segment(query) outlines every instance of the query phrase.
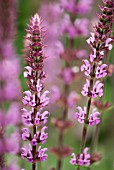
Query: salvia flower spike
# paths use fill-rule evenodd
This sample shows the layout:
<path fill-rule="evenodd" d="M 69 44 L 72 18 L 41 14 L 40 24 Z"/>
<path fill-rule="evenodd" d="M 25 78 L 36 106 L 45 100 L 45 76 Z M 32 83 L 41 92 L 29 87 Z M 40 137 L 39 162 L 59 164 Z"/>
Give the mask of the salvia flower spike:
<path fill-rule="evenodd" d="M 107 74 L 107 67 L 109 67 L 105 64 L 103 64 L 103 60 L 105 53 L 106 52 L 111 51 L 113 46 L 112 45 L 113 39 L 111 36 L 111 31 L 113 20 L 114 6 L 114 2 L 110 0 L 106 0 L 108 1 L 103 1 L 105 5 L 105 6 L 101 8 L 102 13 L 100 14 L 102 15 L 98 15 L 99 21 L 97 25 L 96 27 L 95 25 L 95 33 L 91 33 L 90 32 L 91 36 L 87 41 L 87 42 L 90 46 L 92 48 L 92 52 L 89 57 L 89 60 L 83 60 L 83 64 L 81 67 L 81 71 L 83 71 L 86 77 L 86 82 L 82 90 L 82 95 L 88 97 L 88 100 L 87 107 L 84 107 L 84 109 L 79 106 L 77 108 L 77 112 L 75 113 L 75 117 L 78 121 L 79 123 L 84 124 L 82 136 L 81 149 L 81 153 L 77 156 L 73 153 L 72 155 L 73 157 L 70 162 L 70 163 L 74 165 L 78 165 L 78 166 L 77 170 L 79 170 L 81 165 L 90 166 L 91 162 L 91 155 L 87 153 L 88 149 L 89 148 L 85 148 L 86 143 L 87 127 L 89 126 L 93 126 L 98 124 L 101 122 L 100 117 L 101 116 L 99 112 L 95 108 L 91 108 L 91 103 L 94 98 L 101 97 L 103 96 L 103 89 L 104 85 L 101 81 L 100 79 L 105 77 Z"/>
<path fill-rule="evenodd" d="M 43 70 L 43 66 L 44 68 L 43 62 L 45 58 L 43 51 L 44 46 L 42 42 L 43 30 L 42 25 L 42 21 L 38 14 L 36 14 L 32 17 L 30 21 L 30 25 L 28 25 L 27 36 L 27 40 L 29 40 L 29 45 L 25 48 L 27 48 L 29 52 L 27 56 L 26 54 L 25 60 L 26 59 L 28 65 L 25 67 L 24 76 L 28 80 L 28 84 L 29 90 L 28 90 L 24 92 L 23 103 L 24 104 L 26 108 L 23 108 L 22 111 L 23 111 L 22 118 L 23 123 L 26 127 L 25 126 L 22 130 L 22 139 L 25 141 L 29 141 L 29 147 L 27 148 L 23 147 L 22 149 L 21 156 L 23 159 L 26 158 L 28 162 L 32 163 L 32 170 L 36 170 L 36 162 L 42 162 L 46 160 L 47 156 L 46 152 L 48 148 L 43 148 L 39 145 L 45 143 L 48 136 L 46 123 L 48 118 L 49 113 L 48 111 L 44 111 L 44 107 L 48 105 L 49 101 L 49 96 L 48 98 L 49 91 L 47 91 L 47 90 L 43 92 L 44 87 L 43 82 L 44 77 L 45 79 L 45 73 Z"/>

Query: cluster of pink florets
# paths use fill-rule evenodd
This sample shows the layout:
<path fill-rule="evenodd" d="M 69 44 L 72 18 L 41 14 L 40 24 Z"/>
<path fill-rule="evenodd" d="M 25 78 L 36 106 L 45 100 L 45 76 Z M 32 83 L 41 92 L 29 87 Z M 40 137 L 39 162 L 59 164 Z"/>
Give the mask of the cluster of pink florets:
<path fill-rule="evenodd" d="M 88 152 L 89 148 L 85 148 L 83 152 L 84 153 L 80 153 L 82 154 L 77 155 L 74 153 L 72 153 L 72 159 L 70 161 L 71 164 L 74 165 L 79 164 L 77 165 L 84 166 L 89 166 L 90 164 L 90 154 Z"/>
<path fill-rule="evenodd" d="M 49 112 L 43 110 L 45 106 L 47 106 L 49 102 L 49 98 L 47 95 L 50 93 L 47 90 L 43 92 L 44 87 L 42 82 L 45 77 L 45 73 L 43 70 L 43 59 L 44 61 L 43 49 L 44 45 L 42 43 L 42 37 L 43 29 L 41 25 L 41 21 L 40 17 L 36 14 L 30 21 L 30 25 L 28 25 L 29 29 L 27 32 L 28 33 L 27 40 L 29 40 L 29 44 L 28 49 L 30 54 L 26 56 L 26 60 L 28 64 L 29 65 L 25 67 L 24 77 L 28 79 L 28 84 L 29 90 L 24 92 L 23 104 L 28 108 L 22 108 L 23 112 L 22 117 L 23 124 L 28 127 L 26 127 L 22 129 L 22 139 L 25 141 L 29 141 L 29 147 L 28 149 L 24 147 L 22 149 L 21 157 L 27 159 L 28 161 L 33 163 L 37 161 L 45 161 L 47 157 L 46 150 L 47 152 L 47 148 L 42 149 L 40 145 L 37 149 L 37 145 L 41 143 L 43 144 L 45 143 L 47 138 L 48 138 L 48 133 L 46 133 L 47 127 L 45 125 L 47 121 Z M 29 110 L 27 109 L 30 108 Z"/>
<path fill-rule="evenodd" d="M 113 45 L 112 47 L 113 38 L 110 37 L 111 29 L 111 24 L 113 21 L 113 13 L 114 3 L 111 1 L 102 1 L 105 3 L 105 7 L 100 7 L 102 14 L 97 16 L 99 17 L 99 20 L 98 24 L 95 28 L 95 33 L 91 33 L 91 37 L 87 40 L 87 42 L 90 46 L 92 49 L 92 51 L 90 55 L 88 60 L 86 59 L 82 61 L 84 62 L 83 65 L 81 67 L 81 71 L 84 71 L 84 73 L 87 78 L 86 77 L 86 82 L 83 87 L 82 92 L 81 92 L 83 96 L 87 96 L 90 102 L 90 106 L 91 104 L 91 100 L 96 98 L 98 97 L 102 97 L 103 95 L 103 89 L 104 85 L 102 81 L 100 80 L 103 78 L 108 74 L 108 66 L 102 62 L 106 51 L 108 51 L 112 50 Z M 79 105 L 77 108 L 78 111 L 75 114 L 75 119 L 77 119 L 79 123 L 84 124 L 84 126 L 88 126 L 87 125 L 91 126 L 99 124 L 101 122 L 100 117 L 101 117 L 99 112 L 94 108 L 88 110 L 88 108 L 84 107 L 84 111 Z M 72 154 L 73 157 L 70 162 L 72 164 L 77 164 L 80 166 L 84 165 L 84 163 L 84 162 L 81 165 L 80 163 L 76 158 L 75 154 Z M 88 155 L 85 151 L 85 155 L 81 157 L 83 157 L 83 159 L 87 156 L 88 159 L 90 160 L 90 154 L 88 157 Z M 87 163 L 85 163 L 86 167 L 90 165 L 90 161 L 89 162 L 84 161 Z M 92 109 L 92 113 L 90 113 L 91 111 Z M 82 155 L 84 154 L 79 154 Z"/>

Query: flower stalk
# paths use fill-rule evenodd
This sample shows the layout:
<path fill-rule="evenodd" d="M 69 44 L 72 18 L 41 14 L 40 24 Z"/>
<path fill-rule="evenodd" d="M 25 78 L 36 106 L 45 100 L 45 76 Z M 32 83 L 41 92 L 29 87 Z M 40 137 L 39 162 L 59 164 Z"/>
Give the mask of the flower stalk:
<path fill-rule="evenodd" d="M 113 20 L 114 2 L 110 1 L 106 0 L 108 1 L 103 1 L 105 5 L 104 7 L 100 7 L 101 11 L 102 11 L 101 15 L 98 15 L 99 21 L 97 25 L 96 27 L 95 25 L 95 33 L 91 33 L 91 37 L 87 40 L 87 42 L 93 50 L 89 57 L 89 61 L 87 60 L 83 60 L 84 64 L 81 67 L 81 71 L 84 71 L 85 75 L 90 79 L 86 79 L 86 83 L 83 88 L 82 93 L 83 96 L 87 96 L 88 98 L 87 109 L 85 106 L 84 108 L 84 112 L 81 107 L 77 107 L 78 111 L 80 112 L 76 112 L 75 117 L 79 122 L 84 124 L 83 128 L 81 145 L 80 154 L 82 153 L 86 145 L 86 139 L 88 126 L 92 126 L 94 125 L 98 126 L 101 121 L 101 115 L 96 109 L 91 107 L 92 101 L 94 99 L 97 97 L 102 97 L 103 95 L 103 90 L 104 84 L 99 81 L 98 79 L 104 78 L 107 74 L 107 67 L 109 67 L 105 64 L 103 64 L 103 60 L 105 52 L 112 50 L 112 44 L 113 40 L 110 36 L 111 28 Z M 77 170 L 80 170 L 80 166 L 84 165 L 89 167 L 91 165 L 91 156 L 90 154 L 89 160 L 90 162 L 86 165 L 84 159 L 82 159 L 82 163 L 80 165 L 79 158 L 78 156 L 78 161 L 74 155 L 70 162 L 73 164 L 77 164 L 78 165 Z M 91 111 L 92 109 L 92 114 L 90 113 Z M 75 163 L 73 162 L 75 159 Z"/>
<path fill-rule="evenodd" d="M 24 92 L 25 95 L 23 99 L 23 103 L 25 106 L 30 108 L 30 110 L 28 110 L 24 108 L 23 111 L 22 119 L 23 123 L 28 128 L 23 128 L 22 131 L 22 139 L 25 141 L 29 141 L 29 149 L 28 149 L 24 147 L 23 146 L 21 156 L 24 160 L 25 157 L 28 161 L 28 162 L 32 163 L 32 170 L 36 170 L 36 163 L 45 161 L 48 155 L 46 154 L 47 148 L 41 148 L 40 143 L 44 144 L 45 143 L 47 138 L 48 138 L 48 133 L 45 132 L 47 128 L 45 125 L 47 121 L 47 116 L 49 113 L 48 111 L 44 111 L 44 107 L 48 106 L 49 101 L 49 97 L 46 96 L 50 93 L 47 90 L 43 92 L 44 87 L 43 80 L 46 76 L 44 71 L 43 70 L 44 65 L 43 64 L 45 57 L 43 53 L 43 49 L 45 45 L 42 44 L 42 37 L 45 30 L 43 30 L 42 21 L 38 14 L 36 14 L 32 17 L 30 21 L 30 25 L 28 25 L 29 30 L 26 30 L 28 34 L 27 33 L 26 39 L 29 40 L 29 45 L 25 48 L 28 48 L 29 52 L 29 54 L 28 52 L 25 59 L 26 59 L 28 66 L 25 67 L 24 77 L 27 78 L 29 90 Z"/>

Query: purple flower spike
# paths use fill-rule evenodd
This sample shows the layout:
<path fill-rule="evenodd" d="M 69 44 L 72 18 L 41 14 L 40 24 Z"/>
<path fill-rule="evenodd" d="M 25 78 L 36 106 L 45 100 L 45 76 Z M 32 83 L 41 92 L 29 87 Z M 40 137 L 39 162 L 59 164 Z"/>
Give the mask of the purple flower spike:
<path fill-rule="evenodd" d="M 113 38 L 111 38 L 112 29 L 112 25 L 114 21 L 114 1 L 110 0 L 103 0 L 104 6 L 100 6 L 101 12 L 100 16 L 98 13 L 98 23 L 94 28 L 94 33 L 90 33 L 91 35 L 89 39 L 87 39 L 87 43 L 88 43 L 92 50 L 91 54 L 89 56 L 89 62 L 87 59 L 82 61 L 85 63 L 81 66 L 81 71 L 84 71 L 85 74 L 88 78 L 83 86 L 82 95 L 88 97 L 87 102 L 88 100 L 87 105 L 84 110 L 81 107 L 77 106 L 78 112 L 75 113 L 75 117 L 81 124 L 85 124 L 83 126 L 82 138 L 81 147 L 81 153 L 76 156 L 73 152 L 73 157 L 70 162 L 71 164 L 78 165 L 78 170 L 80 170 L 80 166 L 90 166 L 90 164 L 94 162 L 99 160 L 99 158 L 94 158 L 94 154 L 92 156 L 92 158 L 88 152 L 89 148 L 85 148 L 87 135 L 88 125 L 90 126 L 98 125 L 101 121 L 101 114 L 94 108 L 91 109 L 92 102 L 94 98 L 103 96 L 103 86 L 104 88 L 103 80 L 101 83 L 98 79 L 104 78 L 108 73 L 108 66 L 105 64 L 103 64 L 103 59 L 105 55 L 106 55 L 108 51 L 112 50 L 112 43 L 114 42 Z M 98 126 L 97 126 L 94 134 L 93 139 L 97 138 L 98 128 Z M 93 153 L 95 152 L 93 145 L 94 147 L 95 145 L 97 140 L 92 141 L 92 149 Z M 80 4 L 80 2 L 84 3 L 87 1 L 85 0 L 79 0 L 78 4 Z M 92 160 L 97 159 L 94 161 Z M 89 2 L 92 0 L 88 1 Z M 92 109 L 92 114 L 91 112 Z"/>
<path fill-rule="evenodd" d="M 25 67 L 24 76 L 28 81 L 28 84 L 29 90 L 28 90 L 24 92 L 25 96 L 23 98 L 23 103 L 26 108 L 22 109 L 23 110 L 22 119 L 24 125 L 29 127 L 27 128 L 23 128 L 22 131 L 22 138 L 24 141 L 28 140 L 30 147 L 30 149 L 22 148 L 21 158 L 26 158 L 28 162 L 32 163 L 33 170 L 36 165 L 36 162 L 41 161 L 39 162 L 45 161 L 48 155 L 44 153 L 47 151 L 47 148 L 41 149 L 41 146 L 39 146 L 38 153 L 36 149 L 38 144 L 42 143 L 43 144 L 45 143 L 47 138 L 48 138 L 48 133 L 44 132 L 47 128 L 48 127 L 43 125 L 47 122 L 47 121 L 49 113 L 48 111 L 44 111 L 44 107 L 48 105 L 50 100 L 48 96 L 50 92 L 48 90 L 44 91 L 43 92 L 44 86 L 43 79 L 47 77 L 43 69 L 44 65 L 44 62 L 43 64 L 45 58 L 43 48 L 44 50 L 45 45 L 42 43 L 43 35 L 45 31 L 43 30 L 44 28 L 42 24 L 42 21 L 39 15 L 35 14 L 30 21 L 30 25 L 28 25 L 27 35 L 26 39 L 29 40 L 29 43 L 25 50 L 27 51 L 26 56 L 27 66 Z"/>

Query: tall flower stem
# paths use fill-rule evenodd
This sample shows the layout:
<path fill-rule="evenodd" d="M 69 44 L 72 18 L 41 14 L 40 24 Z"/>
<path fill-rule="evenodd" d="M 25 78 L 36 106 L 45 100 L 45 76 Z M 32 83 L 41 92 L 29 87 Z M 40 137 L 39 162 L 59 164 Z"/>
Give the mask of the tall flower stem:
<path fill-rule="evenodd" d="M 29 40 L 29 45 L 27 49 L 27 51 L 29 47 L 29 50 L 25 56 L 28 66 L 25 67 L 24 77 L 27 78 L 29 90 L 24 92 L 25 95 L 23 99 L 23 104 L 31 109 L 30 110 L 30 111 L 24 108 L 22 109 L 24 113 L 22 116 L 22 120 L 24 125 L 28 127 L 27 128 L 23 128 L 22 131 L 22 139 L 25 141 L 29 140 L 29 149 L 27 149 L 23 147 L 22 150 L 21 156 L 24 160 L 25 157 L 28 161 L 28 162 L 32 163 L 32 170 L 36 170 L 36 163 L 45 161 L 48 155 L 44 153 L 47 151 L 47 147 L 42 149 L 40 145 L 38 144 L 40 143 L 44 144 L 45 143 L 47 138 L 48 138 L 48 133 L 44 132 L 47 128 L 48 127 L 43 125 L 46 124 L 49 112 L 48 111 L 44 111 L 44 107 L 48 105 L 49 101 L 49 97 L 46 96 L 50 93 L 47 90 L 43 92 L 44 87 L 43 80 L 45 77 L 45 73 L 43 69 L 44 66 L 43 61 L 45 58 L 43 51 L 42 37 L 44 32 L 42 24 L 42 21 L 38 14 L 35 14 L 30 21 L 30 25 L 28 25 L 29 30 L 26 30 L 29 35 L 27 33 L 26 39 Z"/>
<path fill-rule="evenodd" d="M 96 124 L 95 130 L 92 137 L 91 148 L 91 155 L 94 155 L 97 144 L 99 139 L 97 138 L 99 138 L 99 134 L 102 121 L 102 112 L 101 114 L 101 123 L 97 125 Z M 108 64 L 109 57 L 109 53 L 107 50 L 104 60 L 103 58 L 104 63 L 107 63 Z M 107 80 L 103 79 L 102 82 L 105 83 L 105 81 Z M 112 28 L 112 24 L 111 23 L 110 30 Z M 101 100 L 103 101 L 103 97 Z M 111 37 L 111 34 L 110 35 Z"/>
<path fill-rule="evenodd" d="M 103 1 L 105 5 L 105 7 L 100 7 L 101 11 L 102 11 L 101 15 L 98 15 L 99 20 L 98 24 L 95 28 L 95 33 L 91 33 L 92 37 L 90 37 L 87 41 L 88 45 L 89 43 L 93 50 L 93 53 L 89 56 L 91 64 L 87 61 L 89 60 L 84 60 L 85 63 L 86 64 L 81 67 L 81 71 L 84 71 L 85 69 L 85 75 L 88 76 L 89 74 L 90 79 L 85 81 L 87 81 L 87 84 L 84 85 L 84 87 L 82 93 L 84 96 L 88 96 L 88 100 L 87 107 L 86 111 L 82 112 L 82 110 L 79 106 L 78 108 L 81 113 L 76 113 L 76 118 L 78 118 L 79 122 L 83 124 L 82 120 L 84 119 L 84 123 L 82 135 L 81 147 L 80 156 L 83 151 L 86 143 L 87 129 L 89 124 L 91 126 L 95 125 L 90 123 L 94 120 L 94 117 L 90 115 L 89 117 L 89 115 L 91 107 L 92 98 L 96 98 L 97 96 L 102 97 L 103 95 L 103 91 L 102 87 L 104 86 L 102 81 L 96 81 L 96 79 L 103 78 L 107 75 L 107 65 L 105 64 L 103 64 L 104 53 L 112 49 L 112 44 L 113 40 L 114 39 L 110 38 L 111 28 L 113 20 L 114 2 L 110 0 L 106 0 L 108 1 Z M 77 170 L 80 170 L 80 166 L 84 165 L 86 163 L 84 162 L 80 162 L 80 157 L 79 155 L 79 160 L 76 160 L 76 157 L 74 153 L 73 154 L 73 158 L 71 161 L 72 165 L 73 164 L 77 163 L 78 165 Z M 101 120 L 97 122 L 94 123 L 97 125 L 95 132 L 95 136 L 93 136 L 93 148 L 94 148 L 97 140 L 96 137 L 98 137 L 99 125 L 98 125 L 101 121 Z M 100 116 L 98 112 L 93 116 L 98 115 L 101 117 L 101 113 Z M 98 118 L 96 119 L 95 117 L 96 121 Z M 87 166 L 91 164 L 86 165 Z M 103 73 L 104 71 L 104 75 Z"/>

